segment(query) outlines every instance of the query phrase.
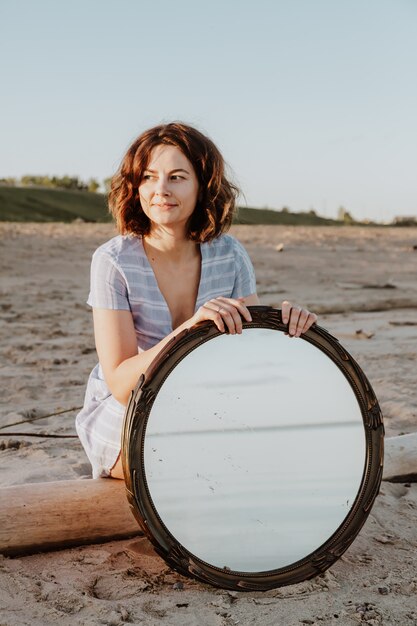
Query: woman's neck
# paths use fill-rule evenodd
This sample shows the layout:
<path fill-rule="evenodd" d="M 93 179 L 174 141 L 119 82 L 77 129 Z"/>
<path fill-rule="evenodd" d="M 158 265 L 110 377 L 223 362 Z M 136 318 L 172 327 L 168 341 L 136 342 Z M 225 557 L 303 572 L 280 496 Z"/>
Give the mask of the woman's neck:
<path fill-rule="evenodd" d="M 150 234 L 143 237 L 143 242 L 147 255 L 153 260 L 162 257 L 173 262 L 185 262 L 199 254 L 198 244 L 185 237 L 185 234 L 181 234 L 169 231 L 165 230 L 151 231 Z"/>

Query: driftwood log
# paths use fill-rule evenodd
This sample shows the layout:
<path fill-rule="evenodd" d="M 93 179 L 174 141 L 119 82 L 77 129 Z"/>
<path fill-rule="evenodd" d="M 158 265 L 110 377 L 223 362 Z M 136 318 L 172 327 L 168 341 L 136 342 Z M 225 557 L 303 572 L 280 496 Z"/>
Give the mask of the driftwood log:
<path fill-rule="evenodd" d="M 99 479 L 97 480 L 80 480 L 17 485 L 0 489 L 0 553 L 11 556 L 119 539 L 141 534 L 138 524 L 129 507 L 125 492 L 124 481 L 112 479 Z M 389 438 L 385 440 L 384 480 L 395 482 L 417 481 L 417 433 Z"/>
<path fill-rule="evenodd" d="M 113 479 L 91 479 L 29 484 L 0 488 L 0 553 L 11 556 L 74 546 L 101 542 L 130 537 L 141 534 L 140 528 L 131 511 L 126 497 L 124 481 Z"/>
<path fill-rule="evenodd" d="M 412 434 L 402 435 L 385 439 L 384 463 L 383 480 L 394 482 L 417 482 L 417 432 Z"/>

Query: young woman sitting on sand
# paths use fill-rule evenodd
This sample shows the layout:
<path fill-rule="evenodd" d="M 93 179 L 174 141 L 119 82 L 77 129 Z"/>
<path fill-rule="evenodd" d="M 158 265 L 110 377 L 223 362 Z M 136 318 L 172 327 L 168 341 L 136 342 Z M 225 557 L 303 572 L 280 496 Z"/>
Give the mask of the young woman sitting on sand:
<path fill-rule="evenodd" d="M 137 138 L 126 153 L 119 170 L 112 179 L 109 204 L 120 234 L 99 247 L 93 255 L 91 270 L 91 286 L 88 303 L 93 309 L 95 339 L 99 362 L 90 374 L 83 408 L 76 418 L 76 429 L 93 468 L 93 477 L 111 477 L 124 479 L 120 455 L 122 423 L 128 399 L 139 378 L 159 352 L 175 334 L 204 320 L 212 320 L 221 332 L 242 333 L 242 319 L 252 320 L 247 306 L 259 304 L 253 267 L 246 251 L 234 237 L 224 234 L 231 225 L 238 189 L 225 178 L 223 158 L 213 142 L 194 128 L 181 123 L 172 123 L 152 128 Z M 317 316 L 284 300 L 282 304 L 283 322 L 289 324 L 289 334 L 298 337 L 317 320 Z"/>

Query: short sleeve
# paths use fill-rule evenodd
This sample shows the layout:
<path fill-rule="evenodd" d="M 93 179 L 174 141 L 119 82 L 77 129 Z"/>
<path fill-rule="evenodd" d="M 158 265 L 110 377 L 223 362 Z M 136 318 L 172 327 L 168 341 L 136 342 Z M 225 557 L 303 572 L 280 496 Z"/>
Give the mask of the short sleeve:
<path fill-rule="evenodd" d="M 256 280 L 254 268 L 247 252 L 241 243 L 234 239 L 235 266 L 236 271 L 235 281 L 231 297 L 235 298 L 248 296 L 256 293 Z"/>
<path fill-rule="evenodd" d="M 98 249 L 93 255 L 91 264 L 90 285 L 90 291 L 87 303 L 91 307 L 107 309 L 124 310 L 130 310 L 127 285 L 123 273 L 109 254 Z"/>

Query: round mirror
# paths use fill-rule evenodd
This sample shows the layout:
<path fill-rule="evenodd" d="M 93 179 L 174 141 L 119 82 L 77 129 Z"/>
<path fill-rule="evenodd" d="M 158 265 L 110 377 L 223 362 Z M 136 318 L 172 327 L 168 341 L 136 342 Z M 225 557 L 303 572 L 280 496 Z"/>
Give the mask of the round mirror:
<path fill-rule="evenodd" d="M 123 459 L 128 495 L 134 514 L 160 554 L 179 571 L 227 589 L 267 589 L 303 580 L 322 572 L 346 550 L 359 531 L 378 492 L 382 474 L 383 428 L 379 406 L 367 379 L 354 360 L 327 331 L 315 325 L 297 341 L 288 336 L 279 311 L 268 307 L 250 307 L 253 321 L 245 324 L 242 335 L 222 334 L 209 322 L 178 335 L 165 349 L 138 383 L 126 413 L 123 441 Z"/>

